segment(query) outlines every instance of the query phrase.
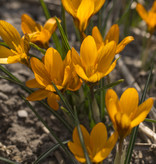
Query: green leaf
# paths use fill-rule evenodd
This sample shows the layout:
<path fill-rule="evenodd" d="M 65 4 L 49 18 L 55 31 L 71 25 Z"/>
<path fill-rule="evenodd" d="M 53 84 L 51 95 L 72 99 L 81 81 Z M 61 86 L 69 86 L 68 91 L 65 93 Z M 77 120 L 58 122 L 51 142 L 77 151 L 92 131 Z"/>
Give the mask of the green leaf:
<path fill-rule="evenodd" d="M 40 3 L 44 12 L 46 19 L 49 19 L 51 16 L 47 7 L 44 1 L 45 0 L 40 0 Z"/>
<path fill-rule="evenodd" d="M 156 120 L 146 118 L 144 121 L 154 123 L 156 123 Z"/>
<path fill-rule="evenodd" d="M 31 42 L 28 43 L 31 45 L 31 46 L 39 51 L 40 51 L 44 56 L 46 52 L 47 51 L 39 47 L 35 44 Z"/>
<path fill-rule="evenodd" d="M 123 80 L 125 79 L 121 79 L 117 81 L 104 86 L 95 90 L 94 92 L 99 92 L 99 91 L 108 89 L 113 87 L 125 81 Z"/>
<path fill-rule="evenodd" d="M 0 157 L 0 161 L 6 162 L 8 164 L 19 164 L 19 163 L 12 161 L 3 157 Z"/>
<path fill-rule="evenodd" d="M 66 35 L 57 17 L 55 17 L 55 18 L 57 22 L 58 27 L 62 38 L 63 44 L 65 46 L 66 50 L 67 53 L 69 49 L 70 50 L 71 49 Z M 65 59 L 65 56 L 64 57 Z"/>

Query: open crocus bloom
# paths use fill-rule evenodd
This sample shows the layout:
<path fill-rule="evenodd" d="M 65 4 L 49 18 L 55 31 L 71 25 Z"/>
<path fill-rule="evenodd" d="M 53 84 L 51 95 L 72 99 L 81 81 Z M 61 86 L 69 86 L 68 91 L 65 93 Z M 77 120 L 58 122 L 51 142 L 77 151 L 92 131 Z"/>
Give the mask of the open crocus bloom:
<path fill-rule="evenodd" d="M 107 132 L 106 128 L 104 124 L 100 122 L 94 126 L 90 134 L 88 132 L 84 126 L 82 125 L 80 125 L 81 130 L 82 132 L 85 145 L 90 159 L 93 162 L 98 163 L 102 161 L 108 156 L 115 145 L 118 138 L 117 132 L 113 133 L 110 137 L 111 138 L 107 139 Z M 80 141 L 78 132 L 77 127 L 74 128 L 72 139 L 73 137 L 73 142 L 69 141 L 68 144 L 68 146 L 70 150 L 74 155 L 77 160 L 82 163 L 85 163 L 86 161 L 82 146 Z"/>
<path fill-rule="evenodd" d="M 26 34 L 22 39 L 21 37 L 17 30 L 10 24 L 9 23 L 2 20 L 0 20 L 0 35 L 1 37 L 8 46 L 10 48 L 7 48 L 3 46 L 0 45 L 0 63 L 3 64 L 10 64 L 19 62 L 20 63 L 24 64 L 28 66 L 29 64 L 28 60 L 29 58 L 27 55 L 27 54 L 29 50 L 29 38 Z"/>
<path fill-rule="evenodd" d="M 33 57 L 30 61 L 32 70 L 33 70 L 35 77 L 35 79 L 30 80 L 26 82 L 26 85 L 31 88 L 40 88 L 27 97 L 27 100 L 34 101 L 45 99 L 47 96 L 47 101 L 50 107 L 51 107 L 56 110 L 59 108 L 58 101 L 59 101 L 59 97 L 56 93 L 55 89 L 52 83 L 54 83 L 58 89 L 63 91 L 67 89 L 73 91 L 78 90 L 81 86 L 81 81 L 74 70 L 74 68 L 71 61 L 71 52 L 69 51 L 64 61 L 62 61 L 62 59 L 59 53 L 55 49 L 51 48 L 49 48 L 46 52 L 45 56 L 43 58 L 43 62 L 38 59 Z"/>
<path fill-rule="evenodd" d="M 88 24 L 88 22 L 91 16 L 98 12 L 103 5 L 105 1 L 106 0 L 71 0 L 73 1 L 69 0 L 62 0 L 62 3 L 66 11 L 73 16 L 75 24 L 78 28 L 79 28 L 80 32 L 84 32 Z"/>
<path fill-rule="evenodd" d="M 21 18 L 21 27 L 24 34 L 28 34 L 30 38 L 30 41 L 36 44 L 41 47 L 46 48 L 48 48 L 49 44 L 49 41 L 51 36 L 54 32 L 56 29 L 57 25 L 56 21 L 54 17 L 47 20 L 47 21 L 44 26 L 42 26 L 34 21 L 31 17 L 26 14 L 23 14 Z"/>
<path fill-rule="evenodd" d="M 79 55 L 73 47 L 72 50 L 72 58 L 75 68 L 76 72 L 80 78 L 81 77 L 85 82 L 91 83 L 95 83 L 98 82 L 101 78 L 107 75 L 115 68 L 116 64 L 116 60 L 112 63 L 113 60 L 115 55 L 116 47 L 116 43 L 113 41 L 109 42 L 107 45 L 103 46 L 102 46 L 100 50 L 97 50 L 96 44 L 93 37 L 91 36 L 87 36 L 82 43 L 80 50 L 80 57 Z"/>
<path fill-rule="evenodd" d="M 136 9 L 140 16 L 146 23 L 148 27 L 148 29 L 152 34 L 156 28 L 156 1 L 154 1 L 152 8 L 148 11 L 146 11 L 144 7 L 140 4 L 138 2 Z"/>
<path fill-rule="evenodd" d="M 139 101 L 139 97 L 137 92 L 136 89 L 132 88 L 128 88 L 121 96 L 120 100 L 119 100 L 117 95 L 114 90 L 111 89 L 107 90 L 105 100 L 107 110 L 112 121 L 115 129 L 118 133 L 121 139 L 125 138 L 128 134 L 130 134 L 132 128 L 140 124 L 146 117 L 153 105 L 153 99 L 151 98 L 148 99 L 144 102 L 138 106 Z"/>
<path fill-rule="evenodd" d="M 120 53 L 125 47 L 128 44 L 135 39 L 131 36 L 129 36 L 125 37 L 119 44 L 119 26 L 117 24 L 113 24 L 115 25 L 112 25 L 107 34 L 104 40 L 103 39 L 101 34 L 97 26 L 95 26 L 92 30 L 92 35 L 94 38 L 98 49 L 103 45 L 105 45 L 111 41 L 115 41 L 117 46 L 116 49 L 116 54 Z"/>

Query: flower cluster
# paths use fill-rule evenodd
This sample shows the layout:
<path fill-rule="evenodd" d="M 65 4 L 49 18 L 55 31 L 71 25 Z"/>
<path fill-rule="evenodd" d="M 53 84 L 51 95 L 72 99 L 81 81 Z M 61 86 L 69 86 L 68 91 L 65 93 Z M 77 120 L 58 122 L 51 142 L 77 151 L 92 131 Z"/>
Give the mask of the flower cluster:
<path fill-rule="evenodd" d="M 80 89 L 82 85 L 86 85 L 90 88 L 92 101 L 94 102 L 94 90 L 91 89 L 95 87 L 102 78 L 110 74 L 115 68 L 118 59 L 115 59 L 115 55 L 121 52 L 125 47 L 128 44 L 135 39 L 131 36 L 127 36 L 119 43 L 119 26 L 116 24 L 112 25 L 104 39 L 103 38 L 97 26 L 94 26 L 92 30 L 92 34 L 86 35 L 85 31 L 89 23 L 89 19 L 96 13 L 97 13 L 104 4 L 106 0 L 62 0 L 63 7 L 73 17 L 75 25 L 76 25 L 80 33 L 83 37 L 79 53 L 73 48 L 69 49 L 64 59 L 63 58 L 61 52 L 54 48 L 49 46 L 50 39 L 59 24 L 54 17 L 47 20 L 43 26 L 35 22 L 31 17 L 24 13 L 21 18 L 21 27 L 24 35 L 21 37 L 17 30 L 10 24 L 0 19 L 0 35 L 3 40 L 5 45 L 0 45 L 0 63 L 3 64 L 22 63 L 32 70 L 35 78 L 26 82 L 26 87 L 37 89 L 26 98 L 30 101 L 39 101 L 47 98 L 47 102 L 50 107 L 56 111 L 59 109 L 60 99 L 57 89 L 63 94 L 67 91 L 76 91 Z M 146 101 L 139 105 L 139 98 L 137 90 L 133 88 L 129 88 L 124 91 L 119 100 L 117 95 L 113 89 L 109 89 L 106 91 L 105 100 L 106 108 L 113 124 L 114 130 L 113 134 L 107 136 L 107 130 L 105 125 L 101 122 L 97 123 L 92 129 L 90 134 L 83 125 L 80 125 L 83 140 L 90 160 L 94 163 L 98 163 L 104 160 L 110 153 L 114 147 L 119 137 L 122 141 L 127 135 L 129 135 L 132 129 L 145 119 L 153 105 L 153 99 L 151 98 L 147 99 Z M 78 129 L 76 126 L 73 131 L 73 141 L 68 141 L 68 147 L 78 161 L 82 163 L 86 163 L 86 158 L 79 135 Z M 137 6 L 137 10 L 142 18 L 146 21 L 149 30 L 152 31 L 156 28 L 156 1 L 155 1 L 150 11 L 146 12 L 144 8 L 139 3 Z M 44 48 L 45 54 L 41 59 L 38 57 L 33 56 L 29 53 L 31 42 L 35 44 L 40 49 Z"/>

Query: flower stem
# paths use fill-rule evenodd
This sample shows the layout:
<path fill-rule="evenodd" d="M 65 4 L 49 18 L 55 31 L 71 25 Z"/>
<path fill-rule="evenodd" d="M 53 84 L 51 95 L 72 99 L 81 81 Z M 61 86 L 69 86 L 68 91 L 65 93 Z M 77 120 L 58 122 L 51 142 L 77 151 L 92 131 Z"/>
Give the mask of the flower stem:
<path fill-rule="evenodd" d="M 145 69 L 146 63 L 147 65 L 147 60 L 149 52 L 149 48 L 151 43 L 152 33 L 150 33 L 150 37 L 148 38 L 147 43 L 142 55 L 142 69 Z"/>
<path fill-rule="evenodd" d="M 123 145 L 124 139 L 121 139 L 120 137 L 118 148 L 118 157 L 116 163 L 117 164 L 121 164 L 122 160 L 121 161 L 122 157 Z"/>
<path fill-rule="evenodd" d="M 91 97 L 92 105 L 92 114 L 94 119 L 96 123 L 100 122 L 100 113 L 98 105 L 94 94 L 93 87 L 92 85 L 90 88 Z"/>

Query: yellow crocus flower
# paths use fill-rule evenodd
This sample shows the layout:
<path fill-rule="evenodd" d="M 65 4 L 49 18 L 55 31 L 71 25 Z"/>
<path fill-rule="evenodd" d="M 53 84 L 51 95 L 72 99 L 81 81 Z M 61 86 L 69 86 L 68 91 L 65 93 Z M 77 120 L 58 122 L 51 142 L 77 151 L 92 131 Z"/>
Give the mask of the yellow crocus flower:
<path fill-rule="evenodd" d="M 58 100 L 59 102 L 59 97 L 56 93 L 55 89 L 52 83 L 53 82 L 59 90 L 63 91 L 67 89 L 73 91 L 74 91 L 78 90 L 81 86 L 82 82 L 81 81 L 78 77 L 75 71 L 71 61 L 71 52 L 69 51 L 66 56 L 65 60 L 62 61 L 62 59 L 58 51 L 53 48 L 49 48 L 46 52 L 45 56 L 43 57 L 42 61 L 34 57 L 30 59 L 30 64 L 35 76 L 35 79 L 30 80 L 26 82 L 26 85 L 31 88 L 40 88 L 27 97 L 27 100 L 31 101 L 35 101 L 45 99 L 47 96 L 47 101 L 50 107 L 51 107 L 55 110 L 59 109 Z"/>
<path fill-rule="evenodd" d="M 113 24 L 115 25 L 112 25 L 107 34 L 104 40 L 103 39 L 103 38 L 97 26 L 95 26 L 92 30 L 92 35 L 94 38 L 98 49 L 103 45 L 105 45 L 111 41 L 115 41 L 117 46 L 116 49 L 116 54 L 120 53 L 125 47 L 128 44 L 135 39 L 131 36 L 129 36 L 125 37 L 119 44 L 119 26 L 117 24 Z"/>
<path fill-rule="evenodd" d="M 145 119 L 153 105 L 153 99 L 151 98 L 149 98 L 144 102 L 138 106 L 139 100 L 139 98 L 137 90 L 133 88 L 128 88 L 128 89 L 124 91 L 124 92 L 121 96 L 120 100 L 119 100 L 117 95 L 114 90 L 111 89 L 107 90 L 105 100 L 107 110 L 110 117 L 113 123 L 115 129 L 118 133 L 121 139 L 125 138 L 128 134 L 129 135 L 133 127 L 134 127 L 140 124 Z"/>
<path fill-rule="evenodd" d="M 20 34 L 18 32 L 12 25 L 5 21 L 1 20 L 0 21 L 0 35 L 1 37 L 7 45 L 8 45 L 10 49 L 9 49 L 6 47 L 0 45 L 0 63 L 3 64 L 10 64 L 19 62 L 20 63 L 24 64 L 28 66 L 29 61 L 28 63 L 29 56 L 28 58 L 27 54 L 29 50 L 29 38 L 26 34 L 25 37 L 21 38 Z"/>
<path fill-rule="evenodd" d="M 115 145 L 117 141 L 118 137 L 118 136 L 117 132 L 113 133 L 107 140 L 107 130 L 105 125 L 101 122 L 94 126 L 90 134 L 88 132 L 84 126 L 82 125 L 80 125 L 85 145 L 90 159 L 93 163 L 98 163 L 102 161 L 108 156 Z M 80 141 L 78 132 L 77 127 L 75 127 L 73 132 L 72 139 L 73 137 L 73 142 L 69 141 L 68 143 L 68 147 L 78 161 L 82 163 L 85 163 L 86 161 L 82 146 Z"/>
<path fill-rule="evenodd" d="M 74 20 L 75 25 L 78 27 L 81 33 L 84 32 L 88 24 L 88 22 L 91 16 L 98 12 L 105 2 L 105 0 L 71 0 L 73 1 L 69 0 L 62 0 L 62 3 L 66 11 L 70 14 L 71 14 Z"/>
<path fill-rule="evenodd" d="M 156 28 L 156 1 L 154 1 L 154 2 L 151 9 L 148 11 L 146 11 L 146 10 L 142 5 L 138 3 L 136 7 L 136 9 L 140 16 L 146 23 L 148 27 L 148 29 L 152 34 Z"/>
<path fill-rule="evenodd" d="M 51 36 L 54 32 L 56 30 L 57 24 L 55 18 L 53 17 L 47 20 L 47 22 L 43 25 L 45 26 L 42 26 L 34 21 L 31 17 L 26 14 L 23 14 L 21 17 L 21 27 L 24 34 L 28 34 L 30 38 L 30 41 L 34 43 L 43 48 L 48 48 L 49 46 L 49 41 Z"/>
<path fill-rule="evenodd" d="M 116 43 L 113 41 L 109 42 L 107 45 L 103 46 L 102 46 L 100 50 L 97 49 L 95 41 L 93 37 L 91 36 L 87 36 L 83 41 L 80 50 L 80 57 L 79 55 L 73 47 L 72 50 L 72 58 L 75 68 L 76 71 L 79 77 L 80 77 L 85 81 L 88 83 L 94 83 L 98 82 L 101 78 L 107 75 L 115 68 L 116 64 L 116 60 L 112 63 L 113 60 L 115 55 L 116 47 Z"/>

